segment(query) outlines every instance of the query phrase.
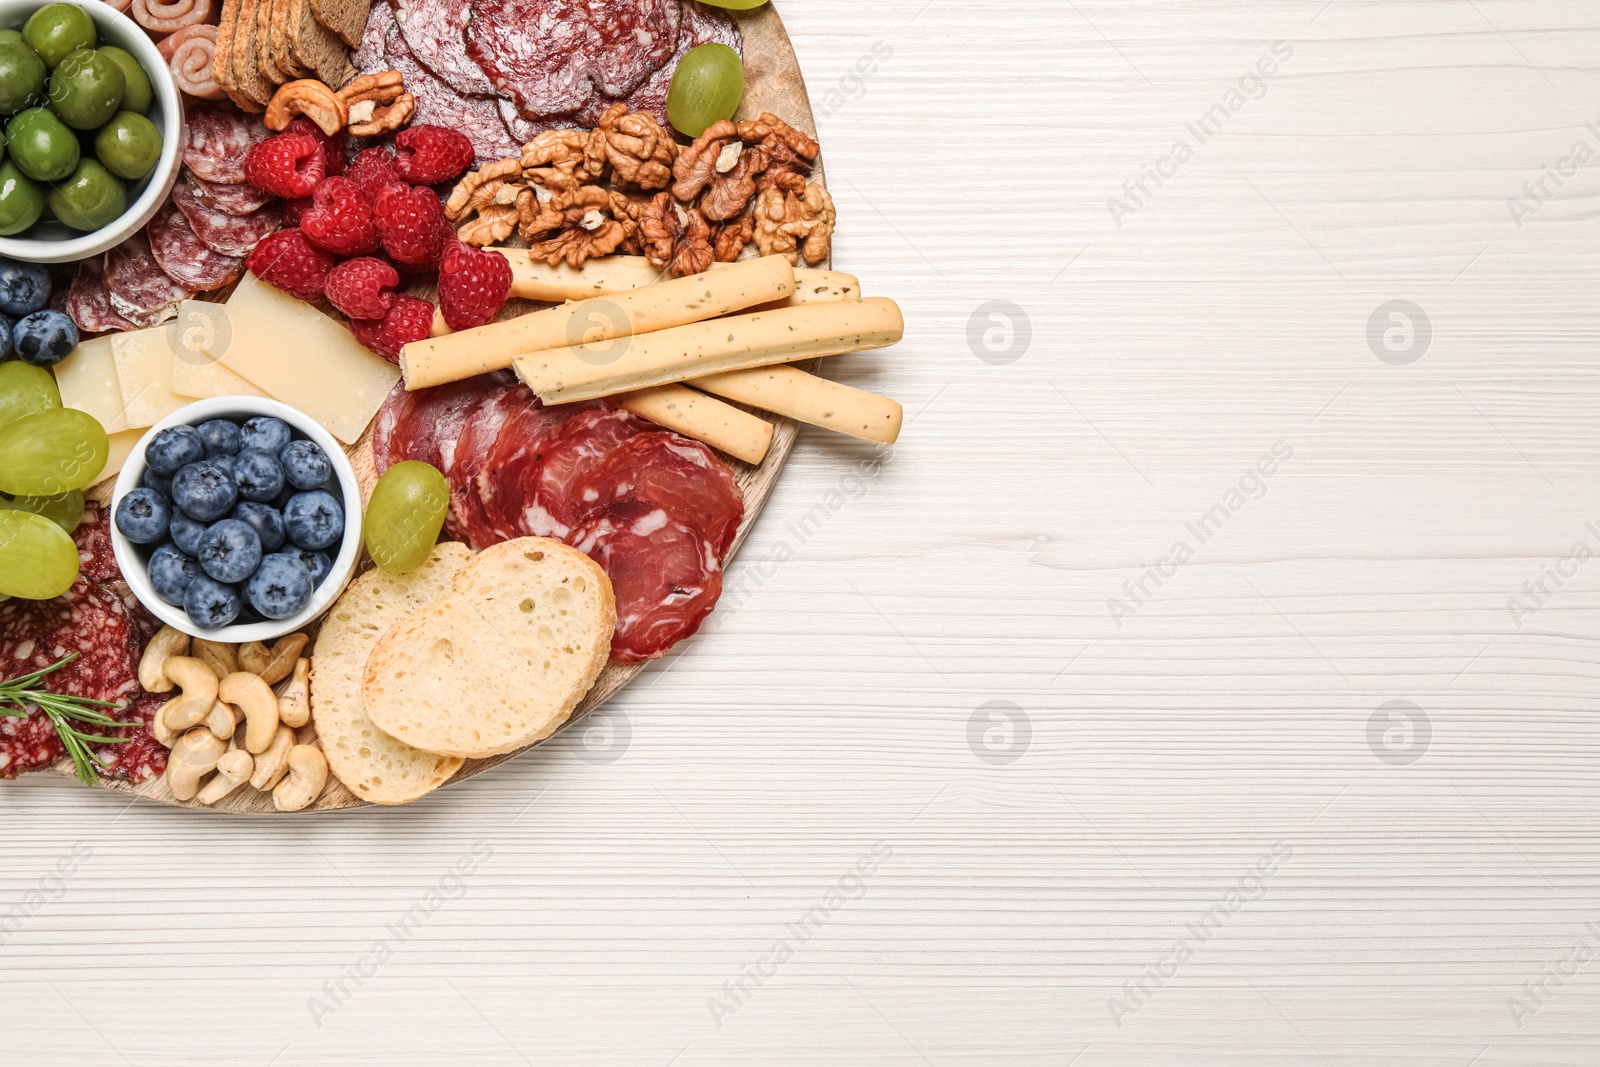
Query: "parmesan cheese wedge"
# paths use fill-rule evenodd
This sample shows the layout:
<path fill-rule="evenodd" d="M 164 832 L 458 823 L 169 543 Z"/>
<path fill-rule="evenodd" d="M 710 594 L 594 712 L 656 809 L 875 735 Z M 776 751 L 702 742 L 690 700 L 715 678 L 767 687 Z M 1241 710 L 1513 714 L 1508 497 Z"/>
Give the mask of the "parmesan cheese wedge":
<path fill-rule="evenodd" d="M 130 426 L 112 352 L 111 338 L 107 336 L 82 341 L 70 355 L 53 369 L 63 406 L 83 411 L 97 419 L 109 435 L 137 427 Z"/>
<path fill-rule="evenodd" d="M 228 329 L 219 331 L 215 343 L 205 351 L 274 399 L 300 409 L 346 445 L 357 442 L 400 377 L 398 368 L 360 345 L 346 327 L 311 306 L 246 274 L 226 303 Z"/>
<path fill-rule="evenodd" d="M 750 464 L 759 464 L 769 450 L 774 430 L 772 424 L 750 413 L 681 385 L 665 385 L 612 398 L 617 405 L 633 414 L 697 440 Z"/>
<path fill-rule="evenodd" d="M 519 378 L 548 405 L 603 397 L 679 382 L 707 375 L 890 346 L 903 338 L 904 322 L 898 305 L 885 297 L 860 301 L 838 301 L 805 305 L 712 320 L 610 341 L 520 355 L 514 365 Z"/>
<path fill-rule="evenodd" d="M 400 356 L 408 391 L 426 388 L 510 367 L 516 355 L 644 334 L 716 318 L 792 296 L 796 290 L 795 270 L 783 256 L 770 256 L 729 265 L 726 269 L 665 281 L 628 291 L 567 304 L 501 322 L 407 344 Z"/>
<path fill-rule="evenodd" d="M 174 356 L 163 329 L 157 327 L 110 335 L 111 351 L 130 428 L 149 426 L 190 403 L 192 398 L 179 395 L 173 389 L 173 372 Z"/>
<path fill-rule="evenodd" d="M 785 364 L 724 373 L 694 379 L 691 384 L 697 389 L 767 411 L 864 440 L 890 445 L 897 441 L 903 418 L 902 406 L 894 400 L 819 377 Z"/>

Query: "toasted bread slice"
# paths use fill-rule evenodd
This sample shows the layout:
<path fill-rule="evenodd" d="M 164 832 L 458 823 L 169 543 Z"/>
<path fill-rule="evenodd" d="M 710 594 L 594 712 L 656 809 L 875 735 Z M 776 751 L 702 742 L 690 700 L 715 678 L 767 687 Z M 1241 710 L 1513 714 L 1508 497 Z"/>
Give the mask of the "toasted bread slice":
<path fill-rule="evenodd" d="M 280 63 L 286 70 L 292 66 L 305 72 L 304 76 L 314 77 L 330 86 L 342 86 L 349 65 L 347 49 L 343 41 L 314 17 L 309 0 L 275 0 L 284 17 L 286 53 Z"/>
<path fill-rule="evenodd" d="M 259 6 L 269 0 L 241 0 L 233 35 L 232 70 L 237 91 L 257 105 L 257 109 L 264 109 L 275 91 L 275 85 L 262 75 L 257 28 Z"/>
<path fill-rule="evenodd" d="M 453 577 L 473 559 L 470 550 L 456 542 L 438 544 L 421 568 L 402 576 L 375 569 L 356 579 L 324 620 L 315 648 L 310 687 L 312 717 L 332 773 L 358 797 L 374 803 L 390 805 L 411 802 L 439 787 L 459 770 L 464 761 L 420 751 L 390 737 L 374 726 L 361 700 L 362 675 L 373 646 L 389 628 L 451 591 Z"/>
<path fill-rule="evenodd" d="M 360 46 L 365 26 L 370 13 L 370 0 L 309 0 L 313 15 L 320 23 L 334 32 L 352 49 Z"/>
<path fill-rule="evenodd" d="M 284 12 L 289 0 L 258 0 L 257 19 L 258 59 L 261 74 L 276 85 L 298 78 L 302 72 L 287 60 L 286 34 L 284 28 Z"/>
<path fill-rule="evenodd" d="M 420 749 L 469 759 L 508 753 L 548 736 L 564 723 L 606 665 L 615 623 L 615 603 L 610 582 L 602 569 L 582 553 L 549 538 L 523 538 L 491 547 L 454 578 L 454 591 L 413 614 L 379 639 L 367 662 L 361 693 L 373 722 L 390 735 Z"/>

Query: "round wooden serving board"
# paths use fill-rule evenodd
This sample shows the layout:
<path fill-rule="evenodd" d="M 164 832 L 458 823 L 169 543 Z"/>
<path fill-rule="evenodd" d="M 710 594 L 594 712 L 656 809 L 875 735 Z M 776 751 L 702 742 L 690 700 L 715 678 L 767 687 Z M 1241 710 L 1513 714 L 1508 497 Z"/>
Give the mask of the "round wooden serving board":
<path fill-rule="evenodd" d="M 795 52 L 778 13 L 770 3 L 752 12 L 728 12 L 739 21 L 744 40 L 747 88 L 738 118 L 752 118 L 769 111 L 815 137 L 817 132 L 809 98 Z M 776 426 L 770 450 L 759 467 L 728 458 L 744 496 L 746 514 L 724 564 L 733 559 L 759 515 L 789 455 L 797 435 L 798 425 L 792 420 L 761 413 Z M 212 807 L 174 800 L 162 777 L 138 784 L 103 779 L 103 788 L 164 804 L 207 811 L 281 814 L 273 807 L 270 795 L 244 787 Z M 609 665 L 563 728 L 567 728 L 625 687 L 647 664 L 621 665 Z M 330 775 L 327 788 L 306 813 L 373 806 L 357 797 Z M 366 494 L 375 480 L 369 429 L 365 438 L 349 450 Z M 443 788 L 469 778 L 521 753 L 470 761 Z M 50 768 L 50 773 L 74 778 L 71 761 L 65 759 Z M 309 725 L 300 731 L 302 742 L 314 738 L 315 730 Z M 820 163 L 815 178 L 823 179 Z"/>

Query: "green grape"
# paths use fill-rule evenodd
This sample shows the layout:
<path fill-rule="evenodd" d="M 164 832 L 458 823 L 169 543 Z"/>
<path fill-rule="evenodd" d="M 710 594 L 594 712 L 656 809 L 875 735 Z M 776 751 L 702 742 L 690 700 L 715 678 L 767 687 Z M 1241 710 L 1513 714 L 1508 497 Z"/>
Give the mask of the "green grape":
<path fill-rule="evenodd" d="M 26 496 L 8 500 L 0 500 L 0 509 L 13 509 L 41 515 L 62 527 L 68 534 L 72 534 L 81 523 L 85 509 L 84 495 L 79 489 L 54 496 Z"/>
<path fill-rule="evenodd" d="M 705 44 L 690 50 L 680 62 L 672 77 L 667 102 L 668 118 L 674 127 L 687 136 L 698 137 L 714 123 L 733 118 L 744 95 L 745 79 L 743 64 L 737 52 L 723 44 Z"/>
<path fill-rule="evenodd" d="M 17 360 L 0 363 L 0 428 L 27 414 L 61 407 L 60 393 L 53 375 L 49 371 Z"/>
<path fill-rule="evenodd" d="M 378 566 L 393 573 L 405 573 L 415 570 L 425 562 L 437 540 L 448 509 L 449 487 L 443 475 L 431 465 L 418 461 L 406 461 L 389 468 L 376 483 L 367 508 L 365 522 L 365 538 L 369 553 Z"/>
<path fill-rule="evenodd" d="M 58 525 L 42 516 L 19 510 L 0 511 L 0 595 L 36 600 L 50 599 L 68 591 L 79 574 L 79 556 L 72 538 Z"/>
<path fill-rule="evenodd" d="M 765 5 L 770 0 L 703 0 L 707 5 L 732 10 L 751 10 Z"/>
<path fill-rule="evenodd" d="M 76 409 L 58 408 L 25 415 L 0 429 L 0 491 L 16 496 L 54 496 L 90 485 L 104 468 L 109 457 L 109 441 L 105 430 L 94 417 Z"/>

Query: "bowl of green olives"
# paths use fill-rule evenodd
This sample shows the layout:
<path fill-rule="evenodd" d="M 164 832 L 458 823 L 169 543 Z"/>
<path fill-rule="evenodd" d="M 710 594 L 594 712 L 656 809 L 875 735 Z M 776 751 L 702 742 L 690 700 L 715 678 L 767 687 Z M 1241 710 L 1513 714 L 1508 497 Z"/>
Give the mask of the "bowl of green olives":
<path fill-rule="evenodd" d="M 165 62 L 144 30 L 109 4 L 99 1 L 40 3 L 36 0 L 0 0 L 0 245 L 0 255 L 33 262 L 67 262 L 100 254 L 138 232 L 163 205 L 178 177 L 185 137 L 182 100 Z"/>

